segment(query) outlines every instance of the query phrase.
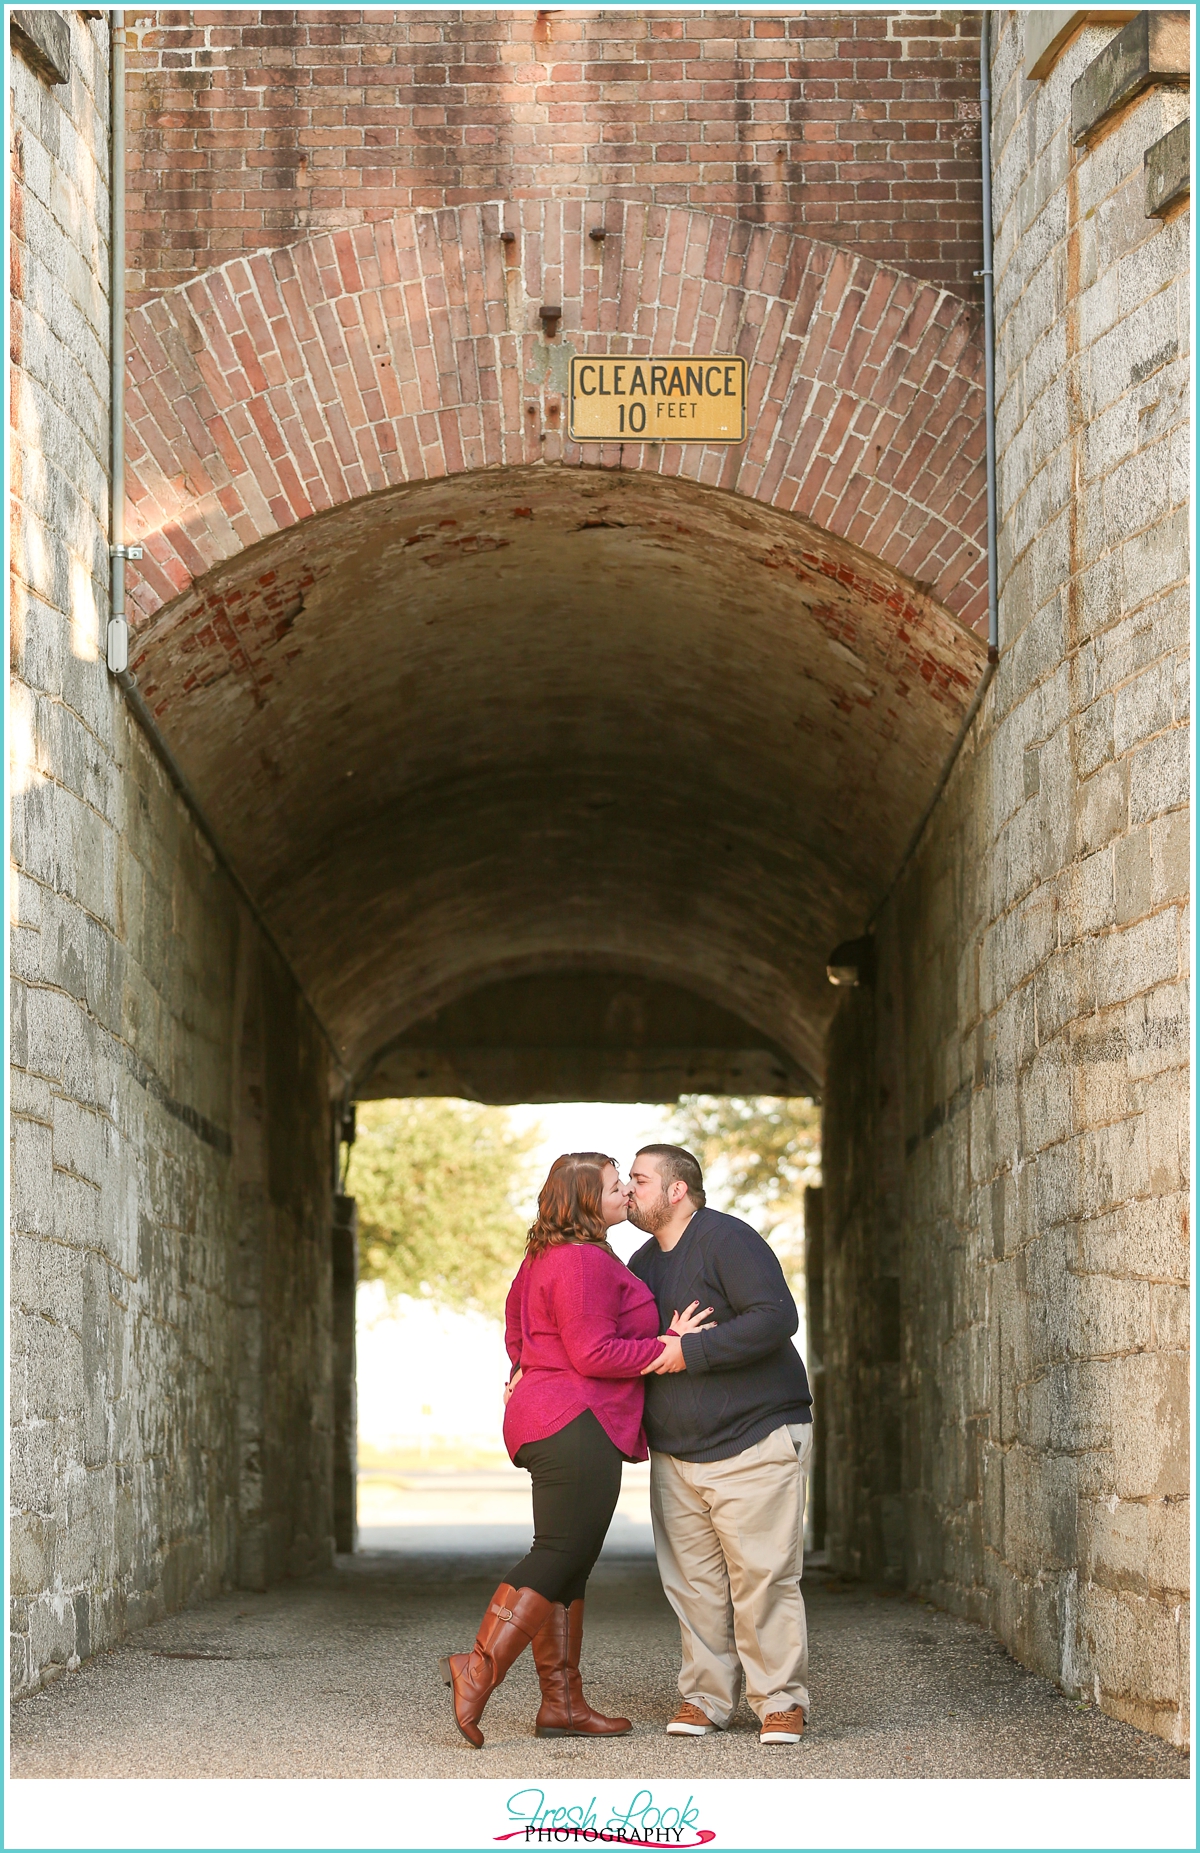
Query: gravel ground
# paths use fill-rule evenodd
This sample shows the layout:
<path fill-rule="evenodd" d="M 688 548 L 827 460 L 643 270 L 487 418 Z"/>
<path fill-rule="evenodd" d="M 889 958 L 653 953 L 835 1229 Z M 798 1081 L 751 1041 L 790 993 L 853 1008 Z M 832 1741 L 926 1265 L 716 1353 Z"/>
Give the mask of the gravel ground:
<path fill-rule="evenodd" d="M 698 1740 L 666 1738 L 662 1726 L 676 1704 L 678 1632 L 647 1555 L 606 1552 L 592 1578 L 584 1659 L 588 1695 L 599 1708 L 631 1716 L 633 1735 L 605 1742 L 534 1738 L 537 1691 L 531 1656 L 524 1654 L 485 1712 L 486 1748 L 473 1753 L 454 1728 L 436 1664 L 441 1653 L 469 1646 L 479 1614 L 509 1561 L 507 1555 L 362 1552 L 321 1576 L 258 1594 L 236 1593 L 175 1615 L 13 1707 L 11 1766 L 14 1777 L 396 1777 L 881 1778 L 1185 1778 L 1187 1757 L 1090 1707 L 1072 1704 L 1048 1682 L 1020 1668 L 987 1632 L 904 1597 L 805 1573 L 811 1640 L 812 1720 L 801 1746 L 766 1749 L 757 1743 L 754 1717 L 744 1705 L 727 1733 Z"/>

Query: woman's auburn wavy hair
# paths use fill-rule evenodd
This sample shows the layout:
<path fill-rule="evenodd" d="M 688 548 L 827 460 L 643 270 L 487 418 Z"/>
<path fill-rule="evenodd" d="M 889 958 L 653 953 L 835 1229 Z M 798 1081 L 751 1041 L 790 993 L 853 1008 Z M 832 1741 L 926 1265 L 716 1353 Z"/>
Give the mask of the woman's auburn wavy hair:
<path fill-rule="evenodd" d="M 577 1152 L 560 1155 L 553 1163 L 538 1198 L 538 1214 L 528 1233 L 527 1254 L 532 1259 L 567 1241 L 604 1243 L 607 1233 L 601 1211 L 603 1189 L 602 1174 L 607 1165 L 617 1168 L 615 1159 L 598 1152 Z"/>

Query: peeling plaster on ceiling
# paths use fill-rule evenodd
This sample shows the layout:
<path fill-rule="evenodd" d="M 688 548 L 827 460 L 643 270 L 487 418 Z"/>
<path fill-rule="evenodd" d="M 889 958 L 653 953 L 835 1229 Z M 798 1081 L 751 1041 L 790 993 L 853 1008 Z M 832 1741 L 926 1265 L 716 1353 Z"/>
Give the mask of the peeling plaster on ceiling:
<path fill-rule="evenodd" d="M 602 969 L 669 979 L 730 1010 L 818 1077 L 832 997 L 823 969 L 828 948 L 863 925 L 928 798 L 982 668 L 983 645 L 919 587 L 803 520 L 737 496 L 650 474 L 533 467 L 407 485 L 310 519 L 215 570 L 159 614 L 134 643 L 139 682 L 232 860 L 260 903 L 353 1070 L 422 1016 L 492 979 L 549 970 Z"/>

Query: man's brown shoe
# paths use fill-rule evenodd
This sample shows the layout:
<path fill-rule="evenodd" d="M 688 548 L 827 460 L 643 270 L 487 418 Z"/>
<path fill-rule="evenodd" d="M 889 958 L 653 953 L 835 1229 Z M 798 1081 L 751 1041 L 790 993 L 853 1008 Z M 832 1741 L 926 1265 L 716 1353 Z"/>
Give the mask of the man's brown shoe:
<path fill-rule="evenodd" d="M 796 1744 L 804 1732 L 805 1716 L 802 1708 L 797 1707 L 786 1712 L 769 1713 L 762 1721 L 759 1736 L 760 1744 Z"/>
<path fill-rule="evenodd" d="M 692 1736 L 700 1736 L 716 1731 L 718 1728 L 708 1716 L 698 1707 L 689 1702 L 684 1702 L 666 1727 L 666 1734 Z"/>

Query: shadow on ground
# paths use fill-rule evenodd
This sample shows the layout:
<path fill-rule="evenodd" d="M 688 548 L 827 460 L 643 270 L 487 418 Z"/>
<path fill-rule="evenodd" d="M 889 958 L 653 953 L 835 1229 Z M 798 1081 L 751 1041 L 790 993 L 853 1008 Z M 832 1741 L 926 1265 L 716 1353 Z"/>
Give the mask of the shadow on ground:
<path fill-rule="evenodd" d="M 591 1581 L 584 1666 L 590 1700 L 633 1719 L 632 1736 L 605 1741 L 535 1739 L 537 1688 L 530 1655 L 523 1656 L 484 1714 L 486 1748 L 474 1753 L 456 1733 L 436 1664 L 441 1653 L 469 1646 L 479 1614 L 509 1561 L 498 1556 L 374 1552 L 339 1559 L 332 1572 L 257 1594 L 238 1592 L 175 1615 L 13 1707 L 11 1766 L 14 1777 L 541 1778 L 552 1776 L 715 1778 L 1184 1778 L 1187 1756 L 1064 1696 L 1048 1682 L 1020 1668 L 985 1630 L 901 1597 L 807 1572 L 813 1716 L 801 1746 L 765 1749 L 745 1705 L 726 1734 L 699 1740 L 666 1738 L 662 1727 L 677 1701 L 678 1631 L 646 1553 L 604 1555 Z"/>

